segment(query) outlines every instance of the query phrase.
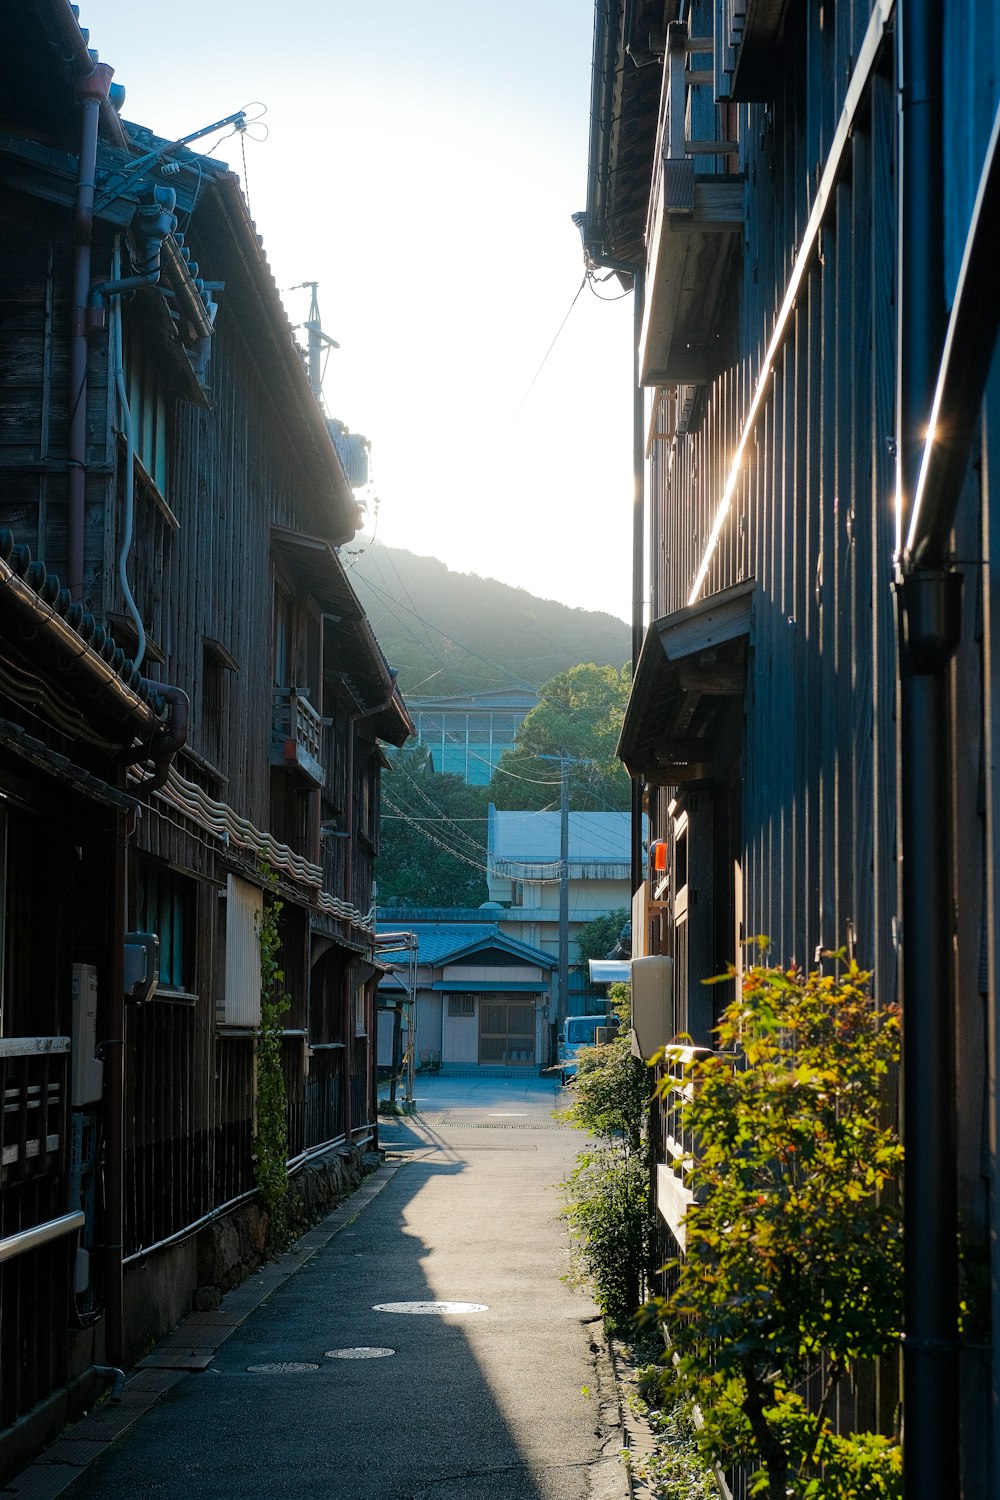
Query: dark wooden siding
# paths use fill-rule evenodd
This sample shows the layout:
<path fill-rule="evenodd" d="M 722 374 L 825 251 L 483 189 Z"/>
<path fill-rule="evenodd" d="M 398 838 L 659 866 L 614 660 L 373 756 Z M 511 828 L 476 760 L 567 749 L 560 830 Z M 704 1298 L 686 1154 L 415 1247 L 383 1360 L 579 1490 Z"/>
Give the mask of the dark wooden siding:
<path fill-rule="evenodd" d="M 758 583 L 746 704 L 742 851 L 745 930 L 769 934 L 780 957 L 809 963 L 818 947 L 836 946 L 853 933 L 863 959 L 877 967 L 880 991 L 894 993 L 895 967 L 886 920 L 895 909 L 893 758 L 886 752 L 892 724 L 894 643 L 886 538 L 892 516 L 891 399 L 896 340 L 892 307 L 895 223 L 887 177 L 893 148 L 894 104 L 890 86 L 876 73 L 777 355 L 700 595 L 707 595 L 750 577 Z M 818 31 L 812 6 L 789 18 L 785 47 L 796 65 L 778 69 L 774 103 L 740 108 L 741 150 L 748 200 L 746 243 L 721 315 L 734 352 L 703 389 L 659 394 L 654 431 L 675 436 L 656 440 L 651 453 L 654 615 L 668 614 L 688 603 L 811 204 L 807 186 L 818 181 L 834 115 L 806 93 L 810 76 L 847 80 L 862 25 L 861 10 L 837 6 L 836 37 Z M 877 923 L 872 877 L 877 848 L 881 862 Z M 676 431 L 678 408 L 687 410 L 686 430 Z"/>

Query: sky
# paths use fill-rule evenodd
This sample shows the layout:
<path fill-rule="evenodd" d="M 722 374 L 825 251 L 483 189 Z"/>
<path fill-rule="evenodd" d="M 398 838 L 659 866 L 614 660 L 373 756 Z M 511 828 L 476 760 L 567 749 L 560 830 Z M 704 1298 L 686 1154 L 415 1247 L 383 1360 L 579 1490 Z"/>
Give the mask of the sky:
<path fill-rule="evenodd" d="M 292 323 L 306 319 L 310 293 L 291 287 L 316 280 L 324 329 L 342 346 L 330 353 L 323 387 L 328 411 L 371 440 L 374 489 L 369 528 L 379 540 L 574 606 L 631 616 L 631 299 L 615 281 L 584 287 L 580 237 L 569 216 L 586 205 L 593 0 L 386 0 L 176 1 L 151 24 L 149 8 L 119 0 L 81 0 L 81 24 L 127 94 L 122 116 L 175 139 L 260 101 L 264 121 L 240 135 L 209 136 L 192 148 L 226 160 L 239 174 Z M 547 359 L 545 354 L 572 304 L 569 316 Z"/>

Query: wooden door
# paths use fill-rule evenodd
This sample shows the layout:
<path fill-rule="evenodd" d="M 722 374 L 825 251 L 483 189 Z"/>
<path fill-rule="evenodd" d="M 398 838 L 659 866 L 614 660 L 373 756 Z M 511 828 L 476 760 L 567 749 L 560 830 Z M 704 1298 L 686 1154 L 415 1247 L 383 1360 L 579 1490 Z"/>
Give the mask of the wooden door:
<path fill-rule="evenodd" d="M 483 998 L 480 1005 L 479 1064 L 527 1066 L 535 1063 L 535 1002 L 499 996 L 495 998 Z"/>

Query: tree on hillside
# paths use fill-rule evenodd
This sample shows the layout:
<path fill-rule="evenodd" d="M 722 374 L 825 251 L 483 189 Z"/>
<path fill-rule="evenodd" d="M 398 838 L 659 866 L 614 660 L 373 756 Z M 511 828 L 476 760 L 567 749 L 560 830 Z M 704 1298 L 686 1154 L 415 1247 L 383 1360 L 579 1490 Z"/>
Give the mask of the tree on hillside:
<path fill-rule="evenodd" d="M 392 753 L 392 772 L 383 778 L 380 851 L 376 869 L 379 906 L 436 907 L 477 907 L 487 899 L 486 866 L 489 788 L 467 786 L 459 776 L 433 774 L 426 747 L 415 744 Z"/>
<path fill-rule="evenodd" d="M 570 805 L 573 810 L 627 810 L 630 804 L 630 780 L 615 752 L 631 685 L 631 671 L 586 662 L 554 677 L 540 687 L 540 703 L 527 715 L 518 734 L 517 748 L 503 755 L 491 787 L 492 799 L 498 808 L 534 810 L 559 805 L 559 768 L 550 758 L 566 753 L 572 762 L 569 773 Z"/>
<path fill-rule="evenodd" d="M 352 581 L 376 627 L 381 648 L 398 672 L 403 695 L 442 696 L 518 685 L 535 687 L 579 661 L 616 662 L 624 660 L 629 650 L 629 626 L 615 616 L 601 611 L 573 608 L 491 579 L 455 572 L 437 560 L 375 543 L 349 551 Z"/>

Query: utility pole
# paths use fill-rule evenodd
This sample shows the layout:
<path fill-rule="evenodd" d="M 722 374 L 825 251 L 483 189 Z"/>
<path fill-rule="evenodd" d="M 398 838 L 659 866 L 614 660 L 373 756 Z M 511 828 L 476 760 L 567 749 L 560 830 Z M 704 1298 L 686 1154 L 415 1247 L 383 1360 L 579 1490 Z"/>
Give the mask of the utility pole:
<path fill-rule="evenodd" d="M 340 349 L 339 343 L 323 331 L 318 302 L 318 282 L 312 281 L 298 284 L 288 290 L 308 289 L 312 293 L 308 317 L 304 324 L 298 325 L 306 330 L 308 338 L 308 372 L 311 387 L 318 403 L 322 406 L 323 350 Z"/>
<path fill-rule="evenodd" d="M 569 770 L 570 760 L 564 750 L 560 756 L 560 844 L 559 889 L 558 958 L 559 991 L 556 1021 L 558 1030 L 569 1011 L 568 981 L 569 977 Z"/>

